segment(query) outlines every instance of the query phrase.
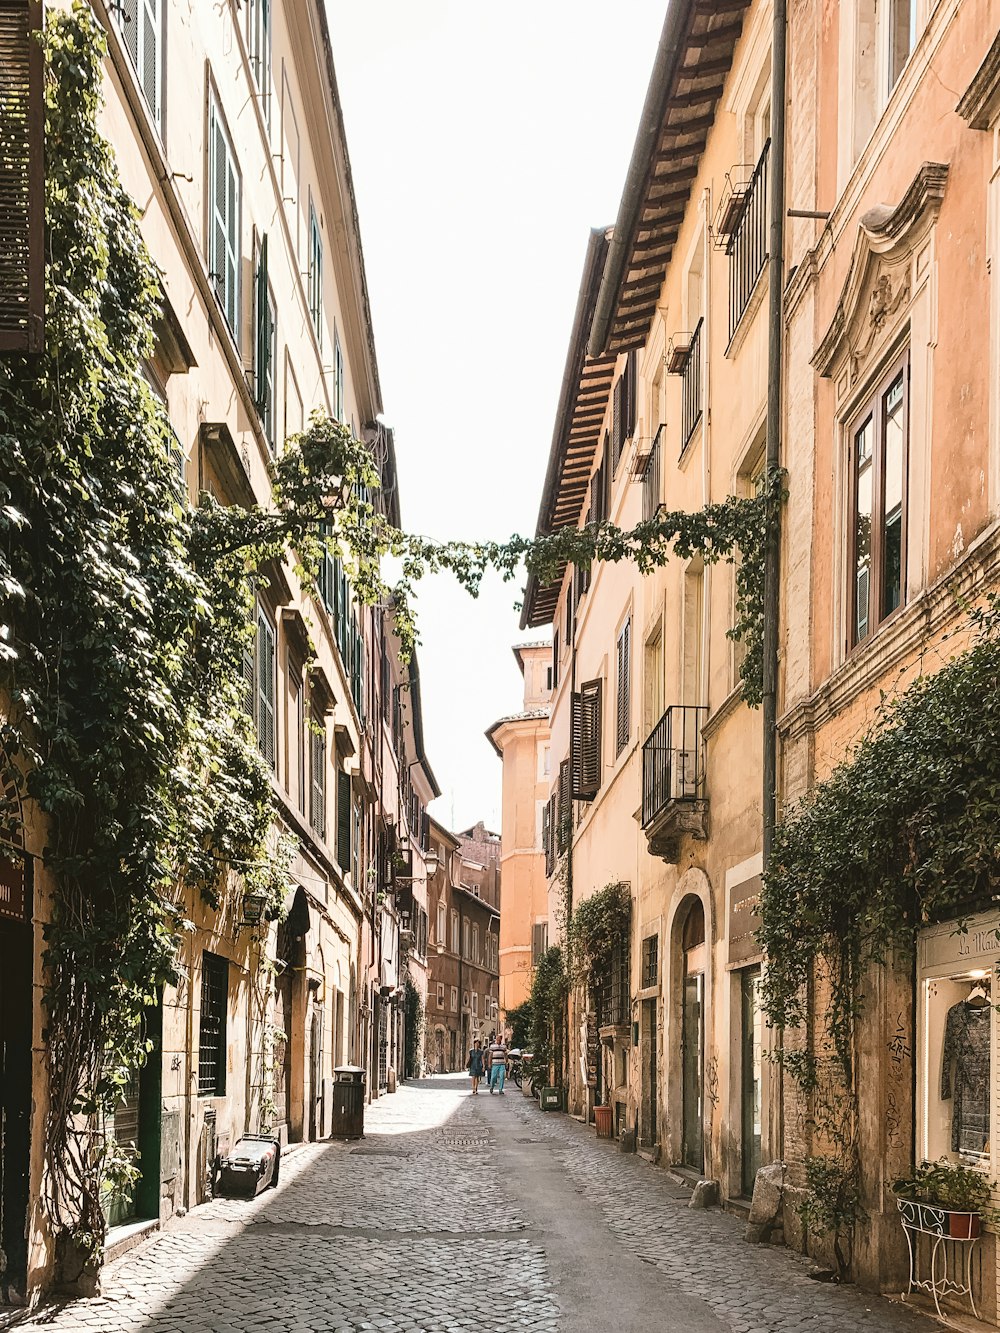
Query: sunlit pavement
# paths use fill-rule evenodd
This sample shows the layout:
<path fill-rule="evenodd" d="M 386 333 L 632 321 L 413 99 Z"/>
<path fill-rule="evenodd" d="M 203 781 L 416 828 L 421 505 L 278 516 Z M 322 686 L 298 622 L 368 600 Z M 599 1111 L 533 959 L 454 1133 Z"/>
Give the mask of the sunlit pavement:
<path fill-rule="evenodd" d="M 809 1282 L 805 1262 L 785 1249 L 745 1246 L 738 1221 L 718 1211 L 693 1211 L 666 1174 L 595 1139 L 592 1131 L 561 1115 L 544 1114 L 510 1084 L 506 1096 L 470 1096 L 468 1080 L 455 1075 L 408 1085 L 367 1108 L 365 1141 L 304 1146 L 283 1160 L 281 1186 L 250 1201 L 219 1200 L 197 1209 L 106 1269 L 102 1298 L 45 1309 L 16 1325 L 68 1333 L 243 1333 L 249 1330 L 313 1333 L 463 1330 L 675 1330 L 690 1333 L 842 1333 L 855 1330 L 927 1330 L 940 1327 L 898 1304 Z"/>

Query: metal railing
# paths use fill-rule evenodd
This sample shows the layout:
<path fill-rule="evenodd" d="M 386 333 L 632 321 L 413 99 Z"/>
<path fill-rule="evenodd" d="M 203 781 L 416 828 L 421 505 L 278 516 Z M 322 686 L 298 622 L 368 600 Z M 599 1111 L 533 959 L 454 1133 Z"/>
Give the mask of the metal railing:
<path fill-rule="evenodd" d="M 768 217 L 767 212 L 769 139 L 765 144 L 744 195 L 739 216 L 733 227 L 726 249 L 730 264 L 729 336 L 731 340 L 746 308 L 758 278 L 767 260 L 768 240 Z"/>
<path fill-rule="evenodd" d="M 701 337 L 705 318 L 700 318 L 692 334 L 682 375 L 681 452 L 686 447 L 701 418 L 703 408 L 702 395 L 702 370 Z"/>
<path fill-rule="evenodd" d="M 642 821 L 645 828 L 672 802 L 697 800 L 702 796 L 704 781 L 704 764 L 702 725 L 708 710 L 702 706 L 675 705 L 667 709 L 644 743 L 643 759 Z"/>
<path fill-rule="evenodd" d="M 643 519 L 648 520 L 654 517 L 660 504 L 661 459 L 662 447 L 666 426 L 661 424 L 656 433 L 643 477 Z"/>

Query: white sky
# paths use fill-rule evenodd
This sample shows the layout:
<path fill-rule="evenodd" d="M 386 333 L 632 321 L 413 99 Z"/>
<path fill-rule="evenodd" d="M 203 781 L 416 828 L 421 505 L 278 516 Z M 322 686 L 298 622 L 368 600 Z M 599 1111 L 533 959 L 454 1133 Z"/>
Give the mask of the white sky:
<path fill-rule="evenodd" d="M 614 222 L 667 0 L 538 0 L 489 5 L 466 0 L 327 0 L 359 210 L 386 418 L 395 431 L 404 526 L 437 538 L 501 538 L 534 530 L 589 229 Z M 432 809 L 439 821 L 459 830 L 480 819 L 500 830 L 500 762 L 482 733 L 497 717 L 521 708 L 521 678 L 509 647 L 516 641 L 544 636 L 520 633 L 516 608 L 522 585 L 492 581 L 474 602 L 446 575 L 427 582 L 420 593 L 420 669 L 427 755 L 444 794 Z"/>

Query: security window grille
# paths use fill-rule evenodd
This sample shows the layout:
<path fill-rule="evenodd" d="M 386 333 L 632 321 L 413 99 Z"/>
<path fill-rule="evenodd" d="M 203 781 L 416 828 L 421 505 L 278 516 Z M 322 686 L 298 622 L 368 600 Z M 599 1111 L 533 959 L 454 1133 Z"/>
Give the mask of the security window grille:
<path fill-rule="evenodd" d="M 658 935 L 651 935 L 643 940 L 642 945 L 641 982 L 643 988 L 654 987 L 659 983 Z"/>
<path fill-rule="evenodd" d="M 606 970 L 593 979 L 592 986 L 599 1027 L 628 1025 L 631 1015 L 630 988 L 629 984 L 630 956 L 628 936 L 613 944 L 610 963 Z"/>
<path fill-rule="evenodd" d="M 351 870 L 351 838 L 353 818 L 353 809 L 351 779 L 349 774 L 343 770 L 337 770 L 337 835 L 336 856 L 339 867 L 345 875 Z"/>
<path fill-rule="evenodd" d="M 616 755 L 620 755 L 627 745 L 629 740 L 631 719 L 631 703 L 630 620 L 626 620 L 618 636 L 616 658 L 617 677 L 616 682 Z"/>
<path fill-rule="evenodd" d="M 905 601 L 905 569 L 907 501 L 909 360 L 908 352 L 895 364 L 857 416 L 850 432 L 850 529 L 849 648 L 860 644 Z"/>
<path fill-rule="evenodd" d="M 139 84 L 156 125 L 161 126 L 162 13 L 160 0 L 115 0 L 111 12 L 134 67 Z"/>
<path fill-rule="evenodd" d="M 202 975 L 199 1038 L 199 1064 L 198 1087 L 200 1096 L 224 1096 L 226 1089 L 227 1018 L 228 996 L 228 960 L 207 951 L 202 954 Z"/>
<path fill-rule="evenodd" d="M 239 290 L 241 208 L 241 179 L 236 166 L 236 161 L 219 107 L 214 97 L 210 101 L 209 122 L 209 270 L 213 288 L 234 338 L 239 342 L 240 303 Z"/>
<path fill-rule="evenodd" d="M 309 217 L 309 247 L 307 293 L 310 316 L 318 343 L 322 349 L 323 272 L 323 246 L 319 223 L 314 206 L 310 200 Z"/>
<path fill-rule="evenodd" d="M 273 452 L 275 445 L 275 365 L 276 315 L 273 296 L 268 283 L 267 252 L 268 238 L 266 234 L 261 238 L 258 254 L 254 287 L 255 352 L 254 369 L 254 383 L 256 404 L 266 439 Z"/>
<path fill-rule="evenodd" d="M 320 838 L 326 837 L 326 731 L 325 724 L 314 716 L 310 732 L 310 800 L 309 805 L 310 825 Z"/>
<path fill-rule="evenodd" d="M 44 101 L 42 47 L 37 37 L 42 11 L 40 0 L 4 0 L 0 5 L 0 352 L 41 352 L 43 345 L 44 288 Z"/>
<path fill-rule="evenodd" d="M 258 611 L 256 673 L 257 725 L 258 745 L 261 753 L 268 764 L 274 769 L 276 752 L 275 737 L 275 629 L 262 611 Z"/>
<path fill-rule="evenodd" d="M 247 32 L 250 61 L 253 77 L 262 101 L 262 108 L 266 122 L 270 127 L 271 81 L 271 0 L 248 0 L 247 19 Z"/>
<path fill-rule="evenodd" d="M 572 699 L 572 750 L 573 798 L 586 801 L 594 800 L 601 785 L 602 731 L 602 681 L 596 680 L 585 683 Z"/>
<path fill-rule="evenodd" d="M 532 966 L 537 966 L 548 947 L 548 922 L 542 922 L 533 924 L 532 933 Z"/>

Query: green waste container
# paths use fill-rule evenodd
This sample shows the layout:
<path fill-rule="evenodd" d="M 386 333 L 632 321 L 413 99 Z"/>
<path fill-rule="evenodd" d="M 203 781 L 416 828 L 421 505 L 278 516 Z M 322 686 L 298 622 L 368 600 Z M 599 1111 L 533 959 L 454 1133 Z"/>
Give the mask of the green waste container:
<path fill-rule="evenodd" d="M 348 1065 L 335 1068 L 334 1075 L 331 1137 L 335 1139 L 349 1139 L 362 1138 L 364 1134 L 365 1072 L 361 1067 Z"/>
<path fill-rule="evenodd" d="M 562 1111 L 563 1099 L 562 1089 L 557 1087 L 542 1087 L 540 1094 L 540 1108 L 544 1111 Z"/>

